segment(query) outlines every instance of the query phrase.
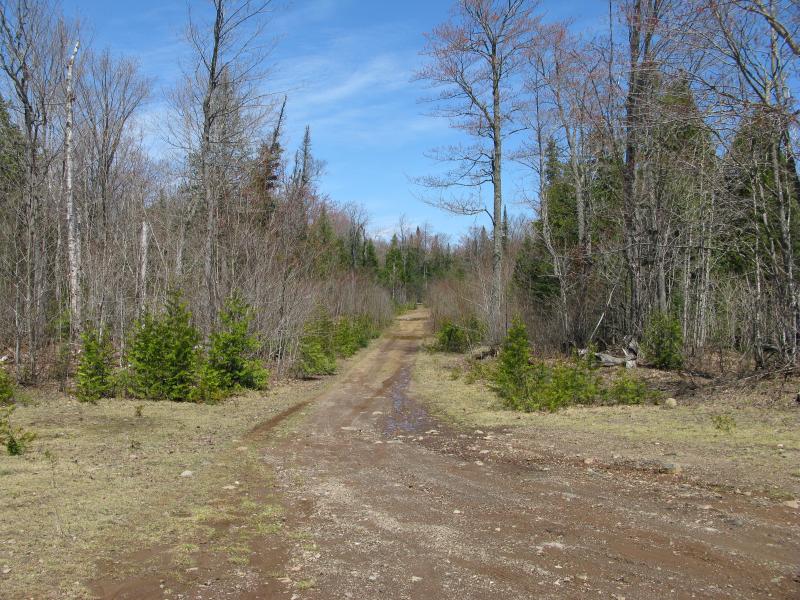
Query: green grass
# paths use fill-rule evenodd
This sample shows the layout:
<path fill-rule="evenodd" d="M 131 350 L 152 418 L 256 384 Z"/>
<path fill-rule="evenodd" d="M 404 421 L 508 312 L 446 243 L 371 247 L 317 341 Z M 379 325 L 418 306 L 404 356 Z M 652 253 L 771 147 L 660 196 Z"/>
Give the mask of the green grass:
<path fill-rule="evenodd" d="M 578 454 L 610 457 L 617 452 L 633 458 L 661 457 L 668 453 L 678 454 L 678 462 L 706 467 L 711 478 L 718 467 L 733 486 L 737 476 L 754 487 L 776 485 L 798 495 L 797 457 L 800 452 L 800 413 L 792 407 L 765 406 L 758 391 L 711 391 L 701 400 L 687 404 L 680 401 L 677 409 L 668 410 L 656 405 L 570 407 L 555 413 L 523 413 L 504 409 L 496 395 L 480 381 L 451 375 L 462 370 L 463 358 L 437 353 L 419 353 L 412 374 L 411 396 L 424 402 L 430 412 L 465 429 L 498 429 L 514 431 L 514 437 L 532 446 L 543 443 L 565 454 Z M 780 457 L 779 444 L 783 447 L 786 457 Z"/>
<path fill-rule="evenodd" d="M 0 562 L 12 568 L 2 581 L 3 595 L 10 597 L 89 597 L 83 584 L 97 576 L 97 564 L 135 549 L 168 547 L 175 563 L 189 564 L 198 538 L 207 538 L 218 522 L 248 513 L 260 514 L 263 535 L 278 531 L 275 518 L 280 515 L 280 507 L 244 504 L 241 508 L 218 501 L 228 494 L 221 489 L 246 475 L 268 487 L 272 477 L 255 450 L 239 451 L 246 433 L 256 424 L 304 399 L 316 384 L 292 384 L 263 393 L 254 392 L 218 405 L 102 399 L 95 405 L 79 403 L 62 395 L 27 392 L 28 402 L 17 409 L 15 422 L 39 433 L 27 454 L 19 457 L 0 455 L 0 483 L 5 501 L 0 516 L 0 540 L 15 540 L 0 550 Z M 143 564 L 114 566 L 119 576 L 154 567 Z M 234 542 L 231 560 L 239 565 L 247 558 Z M 143 406 L 143 416 L 135 416 L 135 406 Z M 179 476 L 185 469 L 193 472 L 192 478 Z"/>

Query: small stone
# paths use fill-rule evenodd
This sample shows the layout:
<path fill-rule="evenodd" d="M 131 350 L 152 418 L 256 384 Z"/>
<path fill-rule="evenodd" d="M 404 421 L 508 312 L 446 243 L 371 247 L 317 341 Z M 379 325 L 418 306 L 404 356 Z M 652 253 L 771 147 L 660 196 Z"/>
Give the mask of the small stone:
<path fill-rule="evenodd" d="M 2 574 L 5 574 L 3 575 L 10 573 L 11 569 L 8 565 L 4 565 L 2 569 Z"/>
<path fill-rule="evenodd" d="M 677 408 L 678 404 L 676 399 L 674 398 L 667 398 L 664 403 L 664 407 L 670 409 L 672 409 Z"/>
<path fill-rule="evenodd" d="M 485 464 L 482 461 L 478 460 L 476 460 L 474 464 L 476 464 L 478 466 L 482 466 Z"/>
<path fill-rule="evenodd" d="M 378 575 L 374 573 L 370 575 L 369 575 L 368 579 L 373 582 L 377 580 L 378 579 Z"/>
<path fill-rule="evenodd" d="M 189 470 L 184 470 L 180 475 L 180 477 L 185 477 L 183 478 L 189 477 L 193 477 L 194 474 L 193 471 Z"/>
<path fill-rule="evenodd" d="M 236 488 L 236 487 L 232 485 L 227 485 L 222 487 L 223 490 L 228 490 L 228 491 L 237 489 Z"/>
<path fill-rule="evenodd" d="M 412 583 L 416 583 L 422 581 L 422 578 L 417 576 L 412 576 L 411 579 Z"/>
<path fill-rule="evenodd" d="M 797 501 L 799 500 L 789 500 L 791 501 L 786 501 L 782 503 L 785 506 L 793 509 L 797 509 L 800 508 L 800 502 Z"/>
<path fill-rule="evenodd" d="M 457 509 L 455 509 L 454 511 L 453 509 L 453 514 L 462 514 L 462 511 L 461 511 Z"/>
<path fill-rule="evenodd" d="M 658 466 L 658 471 L 661 473 L 676 475 L 681 473 L 682 469 L 680 465 L 676 463 L 668 462 L 660 462 Z"/>
<path fill-rule="evenodd" d="M 589 457 L 584 460 L 584 464 L 589 465 L 591 465 L 595 463 L 596 462 L 595 458 Z"/>

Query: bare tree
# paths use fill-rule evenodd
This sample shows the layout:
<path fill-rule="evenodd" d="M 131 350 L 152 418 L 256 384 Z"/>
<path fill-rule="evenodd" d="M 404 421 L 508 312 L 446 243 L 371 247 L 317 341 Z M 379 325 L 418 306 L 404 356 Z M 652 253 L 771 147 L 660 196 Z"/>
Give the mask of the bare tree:
<path fill-rule="evenodd" d="M 438 158 L 456 164 L 444 177 L 428 177 L 419 181 L 425 185 L 442 191 L 460 187 L 479 188 L 485 184 L 491 184 L 493 201 L 490 211 L 485 208 L 477 195 L 464 198 L 443 197 L 436 202 L 441 207 L 456 214 L 475 215 L 486 212 L 492 221 L 492 278 L 490 297 L 489 335 L 493 342 L 498 343 L 503 334 L 503 237 L 502 233 L 503 201 L 502 177 L 505 140 L 517 131 L 514 126 L 522 104 L 517 76 L 523 67 L 526 51 L 535 43 L 538 32 L 538 19 L 533 13 L 539 3 L 526 0 L 457 0 L 451 20 L 433 30 L 427 37 L 428 44 L 425 53 L 430 62 L 418 73 L 418 78 L 441 90 L 435 99 L 438 114 L 449 119 L 453 127 L 475 139 L 474 143 L 448 148 L 438 154 Z"/>
<path fill-rule="evenodd" d="M 75 60 L 80 44 L 79 40 L 75 45 L 67 64 L 65 86 L 66 84 L 66 110 L 64 150 L 65 156 L 65 187 L 68 255 L 69 285 L 70 327 L 71 340 L 74 341 L 81 330 L 82 322 L 80 279 L 81 268 L 80 257 L 80 235 L 75 207 L 73 188 L 73 107 L 75 98 L 73 81 Z"/>
<path fill-rule="evenodd" d="M 237 146 L 251 144 L 272 104 L 261 88 L 265 75 L 263 64 L 268 47 L 263 38 L 266 32 L 266 17 L 272 0 L 210 0 L 214 16 L 209 24 L 201 25 L 190 18 L 187 37 L 196 59 L 183 87 L 175 96 L 175 108 L 180 118 L 182 129 L 172 128 L 172 139 L 196 157 L 197 180 L 201 191 L 206 220 L 203 254 L 204 303 L 203 312 L 206 325 L 210 326 L 215 317 L 218 297 L 217 282 L 217 240 L 219 217 L 220 176 L 224 178 L 226 167 L 225 162 Z"/>

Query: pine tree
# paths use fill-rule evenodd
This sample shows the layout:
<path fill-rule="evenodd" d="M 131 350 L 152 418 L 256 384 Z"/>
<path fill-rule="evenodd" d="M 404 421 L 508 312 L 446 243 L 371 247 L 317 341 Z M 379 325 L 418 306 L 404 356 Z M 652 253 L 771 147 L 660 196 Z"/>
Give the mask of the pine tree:
<path fill-rule="evenodd" d="M 493 377 L 493 382 L 498 393 L 508 408 L 518 408 L 525 402 L 530 384 L 531 367 L 530 362 L 531 355 L 530 346 L 525 325 L 517 319 L 508 331 L 507 335 L 502 345 L 498 362 Z"/>
<path fill-rule="evenodd" d="M 211 335 L 208 357 L 208 368 L 214 371 L 220 387 L 225 390 L 240 388 L 251 389 L 262 389 L 266 386 L 269 374 L 256 358 L 260 345 L 255 337 L 250 334 L 252 319 L 252 310 L 238 294 L 234 294 L 227 301 L 220 315 L 220 329 Z"/>
<path fill-rule="evenodd" d="M 94 403 L 98 400 L 111 394 L 113 387 L 113 369 L 112 365 L 113 357 L 113 347 L 107 332 L 100 333 L 96 328 L 90 328 L 81 334 L 82 348 L 76 375 L 76 396 L 80 401 Z"/>
<path fill-rule="evenodd" d="M 138 324 L 131 340 L 128 356 L 131 367 L 131 382 L 133 395 L 154 399 L 164 399 L 176 401 L 184 401 L 193 398 L 193 389 L 198 380 L 200 363 L 199 334 L 191 322 L 191 314 L 178 292 L 171 292 L 168 297 L 165 312 L 157 318 L 147 312 Z"/>

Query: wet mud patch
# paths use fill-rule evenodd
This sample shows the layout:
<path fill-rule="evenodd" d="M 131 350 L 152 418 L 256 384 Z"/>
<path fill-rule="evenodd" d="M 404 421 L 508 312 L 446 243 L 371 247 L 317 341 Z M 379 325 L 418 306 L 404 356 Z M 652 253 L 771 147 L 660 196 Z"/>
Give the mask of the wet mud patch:
<path fill-rule="evenodd" d="M 413 400 L 408 393 L 411 377 L 411 365 L 401 369 L 388 383 L 387 393 L 390 403 L 390 412 L 385 418 L 383 426 L 383 434 L 389 436 L 421 434 L 432 429 L 438 429 L 440 425 L 428 412 L 423 406 Z"/>

